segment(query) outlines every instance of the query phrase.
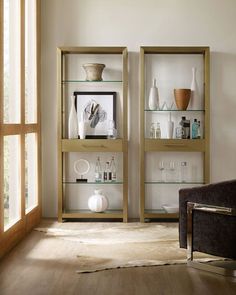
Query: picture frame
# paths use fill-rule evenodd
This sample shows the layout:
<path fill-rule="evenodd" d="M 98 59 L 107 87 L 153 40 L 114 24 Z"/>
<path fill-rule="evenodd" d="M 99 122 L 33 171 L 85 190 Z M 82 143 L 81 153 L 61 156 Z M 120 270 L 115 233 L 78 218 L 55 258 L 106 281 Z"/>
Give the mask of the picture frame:
<path fill-rule="evenodd" d="M 88 121 L 89 125 L 88 129 L 86 133 L 86 139 L 107 139 L 107 134 L 109 121 L 113 120 L 116 128 L 116 92 L 108 91 L 99 92 L 91 91 L 74 91 L 75 101 L 75 107 L 76 109 L 78 122 L 81 121 Z"/>

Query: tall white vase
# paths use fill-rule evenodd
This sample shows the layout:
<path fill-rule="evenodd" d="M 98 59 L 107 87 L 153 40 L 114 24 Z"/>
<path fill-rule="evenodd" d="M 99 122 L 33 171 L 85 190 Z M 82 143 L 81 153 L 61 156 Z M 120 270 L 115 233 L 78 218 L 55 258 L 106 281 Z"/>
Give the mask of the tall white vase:
<path fill-rule="evenodd" d="M 78 138 L 78 130 L 77 115 L 75 107 L 75 98 L 72 94 L 71 98 L 71 102 L 69 115 L 68 122 L 68 137 L 69 139 Z"/>
<path fill-rule="evenodd" d="M 156 85 L 156 79 L 153 80 L 153 85 L 150 89 L 149 96 L 149 109 L 151 110 L 155 110 L 159 109 L 159 98 L 158 89 Z"/>
<path fill-rule="evenodd" d="M 191 109 L 200 109 L 202 107 L 202 103 L 199 91 L 199 89 L 196 77 L 197 68 L 196 67 L 192 67 L 192 74 L 191 91 L 191 96 L 190 105 Z"/>

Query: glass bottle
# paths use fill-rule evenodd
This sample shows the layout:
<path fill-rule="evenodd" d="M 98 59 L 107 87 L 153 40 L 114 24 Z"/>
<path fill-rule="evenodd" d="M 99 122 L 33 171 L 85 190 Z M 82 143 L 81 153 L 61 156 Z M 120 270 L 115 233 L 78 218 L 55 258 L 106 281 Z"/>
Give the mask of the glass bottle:
<path fill-rule="evenodd" d="M 186 120 L 186 118 L 187 117 L 183 116 L 181 118 L 181 122 L 180 120 L 179 125 L 180 126 L 176 127 L 176 138 L 179 139 L 184 139 L 185 137 L 185 133 L 184 124 Z"/>
<path fill-rule="evenodd" d="M 170 161 L 169 164 L 169 170 L 168 168 L 169 172 L 168 170 L 169 174 L 169 181 L 171 182 L 175 182 L 176 180 L 176 163 L 174 161 Z"/>
<path fill-rule="evenodd" d="M 112 182 L 116 182 L 117 179 L 116 174 L 116 167 L 114 157 L 113 155 L 111 161 L 110 165 L 111 179 Z"/>
<path fill-rule="evenodd" d="M 155 138 L 155 124 L 153 123 L 151 123 L 150 132 L 149 136 L 150 134 L 150 138 Z"/>
<path fill-rule="evenodd" d="M 161 133 L 160 124 L 158 121 L 155 126 L 155 137 L 156 139 L 160 139 L 161 137 Z"/>
<path fill-rule="evenodd" d="M 108 124 L 107 138 L 110 139 L 116 139 L 117 137 L 117 130 L 115 128 L 115 122 L 114 120 L 110 120 Z"/>
<path fill-rule="evenodd" d="M 200 139 L 201 138 L 201 134 L 200 121 L 198 121 L 197 135 L 197 137 L 195 138 Z"/>
<path fill-rule="evenodd" d="M 187 162 L 185 161 L 183 162 L 181 162 L 180 171 L 180 179 L 181 177 L 180 181 L 183 182 L 187 182 Z"/>
<path fill-rule="evenodd" d="M 164 173 L 165 171 L 165 163 L 162 159 L 159 163 L 159 169 L 161 172 L 161 182 L 165 182 L 166 180 Z"/>
<path fill-rule="evenodd" d="M 194 122 L 192 124 L 192 139 L 196 139 L 197 138 L 198 128 L 198 124 L 197 119 L 194 119 Z"/>
<path fill-rule="evenodd" d="M 100 158 L 98 155 L 97 160 L 95 166 L 95 182 L 101 182 L 102 180 L 102 170 L 101 165 Z"/>
<path fill-rule="evenodd" d="M 190 120 L 185 120 L 183 127 L 184 129 L 184 139 L 190 139 Z"/>
<path fill-rule="evenodd" d="M 107 160 L 105 167 L 104 174 L 104 182 L 109 182 L 109 180 L 110 174 L 109 176 L 110 172 L 110 164 Z"/>

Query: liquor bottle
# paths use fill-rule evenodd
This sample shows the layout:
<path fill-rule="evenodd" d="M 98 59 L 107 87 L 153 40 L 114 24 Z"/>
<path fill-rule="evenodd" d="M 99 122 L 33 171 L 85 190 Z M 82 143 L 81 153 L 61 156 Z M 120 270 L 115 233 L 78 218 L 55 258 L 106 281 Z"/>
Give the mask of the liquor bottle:
<path fill-rule="evenodd" d="M 105 167 L 104 174 L 104 182 L 109 182 L 110 174 L 110 164 L 107 160 Z"/>
<path fill-rule="evenodd" d="M 184 125 L 184 134 L 185 134 L 184 138 L 186 139 L 190 139 L 190 120 L 185 120 L 183 127 Z"/>
<path fill-rule="evenodd" d="M 95 182 L 101 182 L 102 180 L 102 170 L 101 165 L 100 158 L 98 155 L 97 160 L 95 166 Z"/>
<path fill-rule="evenodd" d="M 183 116 L 181 118 L 181 122 L 180 120 L 179 125 L 180 126 L 176 127 L 176 138 L 179 139 L 184 139 L 185 137 L 185 131 L 184 124 L 186 120 L 186 118 L 187 117 Z"/>
<path fill-rule="evenodd" d="M 198 124 L 197 119 L 194 119 L 194 122 L 192 124 L 192 139 L 197 139 L 198 129 L 199 125 Z"/>
<path fill-rule="evenodd" d="M 181 131 L 181 127 L 180 130 L 180 134 L 182 133 L 182 139 L 190 139 L 190 120 L 187 120 L 185 116 L 183 116 L 182 115 L 181 120 L 179 124 L 182 128 L 182 132 Z"/>
<path fill-rule="evenodd" d="M 201 130 L 200 121 L 198 121 L 197 135 L 197 139 L 200 139 L 201 137 Z"/>
<path fill-rule="evenodd" d="M 110 165 L 111 179 L 112 182 L 116 182 L 117 179 L 116 174 L 116 167 L 114 157 L 113 155 L 111 161 Z"/>

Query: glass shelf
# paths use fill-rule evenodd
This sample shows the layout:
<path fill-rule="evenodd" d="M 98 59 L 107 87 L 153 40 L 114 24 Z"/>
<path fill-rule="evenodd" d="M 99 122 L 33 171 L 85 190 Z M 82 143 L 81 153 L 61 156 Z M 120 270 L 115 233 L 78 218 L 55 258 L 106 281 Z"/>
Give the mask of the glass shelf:
<path fill-rule="evenodd" d="M 114 219 L 112 218 L 119 219 L 123 219 L 123 215 L 124 213 L 122 209 L 109 209 L 104 212 L 93 212 L 87 209 L 81 209 L 67 210 L 67 209 L 62 212 L 62 217 L 65 218 L 81 218 L 85 219 L 92 218 L 97 218 L 97 219 L 101 218 L 102 219 L 107 218 Z"/>
<path fill-rule="evenodd" d="M 179 212 L 174 213 L 170 213 L 161 208 L 157 209 L 145 209 L 144 213 L 147 214 L 156 214 L 171 215 L 175 215 L 177 217 L 179 213 Z"/>
<path fill-rule="evenodd" d="M 179 142 L 181 141 L 183 141 L 188 142 L 186 141 L 197 142 L 205 139 L 203 138 L 198 138 L 194 139 L 190 138 L 186 139 L 174 138 L 169 139 L 171 138 L 155 138 L 145 137 L 145 140 L 149 140 L 164 141 L 176 141 L 177 144 L 179 140 Z"/>
<path fill-rule="evenodd" d="M 166 214 L 167 213 L 164 209 L 160 208 L 158 209 L 145 209 L 145 213 L 160 214 Z"/>
<path fill-rule="evenodd" d="M 122 181 L 110 182 L 84 182 L 68 181 L 63 181 L 63 184 L 70 184 L 85 185 L 122 185 L 123 183 Z"/>
<path fill-rule="evenodd" d="M 121 83 L 124 81 L 120 80 L 109 80 L 95 81 L 81 80 L 77 80 L 71 79 L 73 80 L 62 80 L 62 84 L 71 83 Z"/>
<path fill-rule="evenodd" d="M 192 109 L 188 110 L 152 110 L 146 109 L 143 111 L 148 112 L 203 112 L 206 110 L 202 109 L 200 109 L 190 110 Z"/>
<path fill-rule="evenodd" d="M 66 209 L 62 212 L 65 214 L 71 214 L 75 213 L 76 215 L 76 213 L 81 214 L 91 214 L 89 215 L 95 214 L 99 215 L 112 214 L 122 214 L 123 212 L 123 210 L 121 209 L 108 209 L 103 212 L 98 212 L 100 213 L 92 212 L 91 210 L 87 209 Z"/>
<path fill-rule="evenodd" d="M 145 181 L 145 184 L 182 184 L 180 185 L 187 184 L 185 185 L 192 184 L 201 184 L 201 185 L 205 184 L 204 182 L 196 181 L 189 181 L 185 182 L 175 181 L 171 182 L 157 181 Z"/>

